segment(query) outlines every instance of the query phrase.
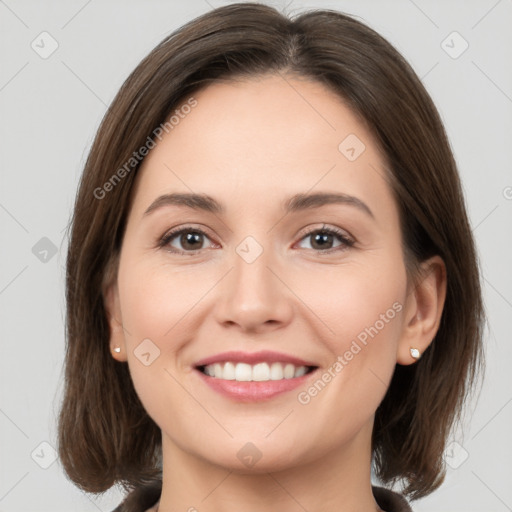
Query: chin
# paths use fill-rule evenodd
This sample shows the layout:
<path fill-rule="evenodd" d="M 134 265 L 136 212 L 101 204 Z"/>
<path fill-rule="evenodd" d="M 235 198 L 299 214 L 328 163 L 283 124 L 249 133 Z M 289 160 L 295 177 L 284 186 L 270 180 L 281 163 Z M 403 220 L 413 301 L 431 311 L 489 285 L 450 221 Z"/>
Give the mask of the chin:
<path fill-rule="evenodd" d="M 296 448 L 283 443 L 282 438 L 276 437 L 273 441 L 262 439 L 260 442 L 257 438 L 251 441 L 249 436 L 243 436 L 247 440 L 242 441 L 238 438 L 230 439 L 228 443 L 217 443 L 215 451 L 204 452 L 204 447 L 197 453 L 212 464 L 229 470 L 239 474 L 262 474 L 289 469 L 295 466 L 299 463 L 299 455 Z"/>

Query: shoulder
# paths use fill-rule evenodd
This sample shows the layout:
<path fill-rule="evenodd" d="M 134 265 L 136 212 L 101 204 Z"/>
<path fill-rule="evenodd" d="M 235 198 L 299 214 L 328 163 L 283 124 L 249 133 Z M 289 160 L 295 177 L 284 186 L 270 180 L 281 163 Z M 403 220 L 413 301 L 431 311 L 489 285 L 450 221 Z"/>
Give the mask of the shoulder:
<path fill-rule="evenodd" d="M 372 490 L 374 497 L 380 508 L 386 512 L 413 512 L 410 505 L 404 496 L 384 487 L 376 486 L 372 486 Z"/>

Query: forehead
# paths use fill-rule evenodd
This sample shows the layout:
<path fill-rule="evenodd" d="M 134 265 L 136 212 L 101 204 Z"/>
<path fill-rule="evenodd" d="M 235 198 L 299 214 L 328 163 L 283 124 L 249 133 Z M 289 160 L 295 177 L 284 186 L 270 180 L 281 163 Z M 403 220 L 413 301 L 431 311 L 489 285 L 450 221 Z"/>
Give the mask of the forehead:
<path fill-rule="evenodd" d="M 266 203 L 279 202 L 295 193 L 319 190 L 330 190 L 359 196 L 367 202 L 393 209 L 391 194 L 386 182 L 383 159 L 370 133 L 341 98 L 322 84 L 311 80 L 283 75 L 268 75 L 239 81 L 214 83 L 194 94 L 195 107 L 175 111 L 174 126 L 146 157 L 137 176 L 135 205 L 139 210 L 147 206 L 159 194 L 173 192 L 193 192 L 204 193 L 237 204 L 237 209 L 261 199 Z"/>

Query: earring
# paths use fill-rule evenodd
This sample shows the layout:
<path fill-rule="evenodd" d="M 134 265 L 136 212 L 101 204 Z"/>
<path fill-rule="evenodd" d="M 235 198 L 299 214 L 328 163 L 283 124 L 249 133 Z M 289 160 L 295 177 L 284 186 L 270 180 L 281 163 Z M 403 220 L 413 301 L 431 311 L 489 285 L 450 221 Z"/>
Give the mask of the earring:
<path fill-rule="evenodd" d="M 119 353 L 121 352 L 121 348 L 119 346 L 115 346 L 113 350 L 115 351 L 113 352 Z"/>
<path fill-rule="evenodd" d="M 420 351 L 416 348 L 410 348 L 410 353 L 413 358 L 417 360 L 420 359 L 421 355 Z"/>

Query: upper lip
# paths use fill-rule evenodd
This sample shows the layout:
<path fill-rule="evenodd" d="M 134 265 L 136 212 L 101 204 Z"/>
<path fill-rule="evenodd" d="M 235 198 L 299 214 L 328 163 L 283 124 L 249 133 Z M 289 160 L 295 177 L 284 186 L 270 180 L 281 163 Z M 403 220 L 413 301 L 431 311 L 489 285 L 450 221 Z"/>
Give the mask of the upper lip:
<path fill-rule="evenodd" d="M 226 362 L 254 364 L 265 362 L 275 362 L 290 363 L 296 366 L 316 366 L 314 363 L 306 361 L 300 358 L 286 354 L 273 351 L 261 351 L 252 353 L 237 351 L 228 351 L 205 358 L 195 363 L 196 367 L 206 366 L 215 363 Z"/>

